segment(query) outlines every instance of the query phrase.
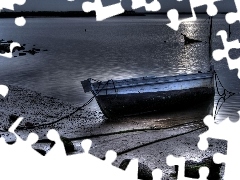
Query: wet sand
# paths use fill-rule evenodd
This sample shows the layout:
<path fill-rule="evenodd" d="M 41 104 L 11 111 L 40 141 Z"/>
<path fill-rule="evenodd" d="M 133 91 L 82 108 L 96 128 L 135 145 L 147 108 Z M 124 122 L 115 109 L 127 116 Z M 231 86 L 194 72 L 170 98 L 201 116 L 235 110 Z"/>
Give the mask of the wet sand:
<path fill-rule="evenodd" d="M 100 111 L 92 111 L 87 108 L 78 111 L 71 116 L 66 116 L 76 111 L 78 107 L 72 105 L 51 97 L 44 96 L 39 93 L 14 86 L 9 85 L 9 94 L 4 98 L 0 98 L 0 114 L 1 118 L 0 125 L 0 134 L 5 138 L 7 142 L 13 142 L 15 138 L 11 133 L 5 131 L 10 127 L 13 122 L 9 117 L 11 115 L 21 116 L 25 118 L 20 124 L 16 132 L 21 138 L 25 139 L 31 131 L 38 134 L 40 140 L 34 147 L 48 151 L 50 143 L 45 135 L 49 129 L 55 129 L 63 136 L 69 138 L 73 143 L 76 150 L 68 155 L 82 152 L 80 144 L 82 140 L 87 138 L 92 140 L 93 144 L 90 153 L 100 158 L 104 158 L 106 151 L 113 150 L 117 151 L 118 157 L 114 165 L 119 166 L 122 160 L 128 158 L 138 158 L 140 162 L 144 163 L 152 169 L 159 168 L 163 169 L 165 176 L 173 171 L 173 168 L 166 165 L 166 155 L 171 154 L 178 156 L 183 156 L 189 160 L 194 160 L 198 161 L 206 157 L 212 156 L 214 152 L 225 152 L 227 143 L 218 141 L 212 141 L 211 146 L 207 151 L 200 151 L 197 147 L 198 135 L 207 130 L 207 129 L 201 120 L 210 112 L 209 105 L 196 106 L 191 109 L 172 112 L 147 114 L 136 117 L 129 117 L 117 119 L 107 119 Z"/>

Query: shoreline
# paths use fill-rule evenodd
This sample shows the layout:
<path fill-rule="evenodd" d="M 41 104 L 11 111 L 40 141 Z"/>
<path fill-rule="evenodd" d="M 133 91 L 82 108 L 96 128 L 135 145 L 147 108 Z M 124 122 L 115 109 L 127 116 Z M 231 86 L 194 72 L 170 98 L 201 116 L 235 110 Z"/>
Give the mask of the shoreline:
<path fill-rule="evenodd" d="M 0 19 L 10 18 L 14 18 L 18 17 L 23 16 L 26 18 L 79 18 L 96 17 L 96 15 L 95 11 L 90 11 L 92 12 L 87 13 L 83 11 L 41 11 L 31 12 L 27 11 L 15 12 L 10 12 L 4 11 L 6 12 L 0 12 Z M 116 17 L 130 17 L 139 16 L 158 15 L 167 15 L 167 12 L 152 12 L 154 13 L 146 12 L 141 12 L 129 11 L 125 11 L 124 13 L 117 15 L 113 16 Z M 186 15 L 192 15 L 192 13 L 190 12 L 179 12 L 179 15 L 180 17 Z M 196 12 L 197 15 L 209 15 L 205 12 Z M 217 14 L 221 14 L 225 15 L 229 12 L 220 12 Z"/>
<path fill-rule="evenodd" d="M 39 140 L 33 147 L 44 151 L 47 153 L 50 149 L 51 142 L 46 138 L 45 134 L 51 129 L 56 129 L 60 135 L 67 138 L 74 144 L 75 152 L 66 153 L 69 155 L 83 152 L 80 144 L 83 139 L 91 139 L 93 143 L 90 153 L 99 158 L 103 159 L 107 150 L 113 150 L 118 153 L 118 158 L 113 165 L 118 166 L 122 160 L 128 158 L 132 159 L 138 157 L 140 163 L 143 163 L 153 170 L 155 167 L 162 169 L 165 175 L 164 176 L 174 172 L 173 167 L 168 167 L 164 161 L 169 152 L 178 156 L 183 156 L 188 160 L 194 159 L 197 161 L 213 155 L 213 152 L 219 152 L 219 147 L 223 154 L 226 149 L 226 143 L 217 141 L 212 142 L 208 151 L 201 151 L 197 148 L 198 134 L 207 130 L 201 119 L 206 116 L 202 113 L 207 109 L 202 108 L 177 112 L 158 114 L 147 114 L 140 117 L 130 117 L 113 120 L 106 119 L 102 113 L 98 111 L 93 111 L 86 109 L 80 111 L 68 118 L 49 126 L 42 126 L 35 128 L 31 128 L 31 125 L 35 126 L 44 123 L 53 122 L 62 117 L 74 111 L 77 107 L 55 98 L 41 95 L 40 93 L 16 86 L 8 85 L 9 89 L 9 94 L 4 98 L 0 97 L 0 115 L 2 119 L 0 122 L 0 127 L 6 129 L 10 127 L 12 122 L 9 118 L 10 114 L 25 117 L 19 125 L 27 129 L 17 129 L 16 133 L 25 141 L 29 133 L 34 132 L 39 136 Z M 15 137 L 10 132 L 0 132 L 0 134 L 8 142 L 14 142 Z M 177 142 L 179 148 L 174 148 Z"/>
<path fill-rule="evenodd" d="M 85 137 L 99 134 L 99 135 L 103 134 L 121 132 L 135 130 L 162 129 L 180 125 L 195 121 L 199 121 L 204 117 L 203 112 L 207 115 L 210 107 L 201 107 L 197 109 L 189 109 L 181 111 L 160 113 L 157 112 L 149 114 L 144 114 L 140 116 L 133 116 L 114 119 L 107 119 L 100 110 L 98 111 L 87 108 L 81 109 L 77 111 L 79 107 L 73 105 L 56 98 L 42 95 L 41 93 L 17 86 L 7 85 L 9 88 L 9 94 L 4 98 L 0 98 L 0 104 L 2 120 L 0 124 L 1 129 L 8 129 L 12 122 L 9 116 L 12 115 L 19 117 L 25 117 L 19 126 L 18 131 L 26 131 L 28 128 L 37 130 L 42 129 L 56 128 L 60 130 L 77 128 L 77 131 L 84 131 L 77 136 L 83 136 Z M 75 136 L 65 130 L 65 134 L 69 134 L 69 138 L 75 138 Z M 43 134 L 41 132 L 40 139 L 43 139 Z M 74 112 L 76 112 L 68 118 L 67 116 Z M 95 130 L 91 130 L 97 127 L 99 127 Z M 118 126 L 117 130 L 114 126 Z"/>

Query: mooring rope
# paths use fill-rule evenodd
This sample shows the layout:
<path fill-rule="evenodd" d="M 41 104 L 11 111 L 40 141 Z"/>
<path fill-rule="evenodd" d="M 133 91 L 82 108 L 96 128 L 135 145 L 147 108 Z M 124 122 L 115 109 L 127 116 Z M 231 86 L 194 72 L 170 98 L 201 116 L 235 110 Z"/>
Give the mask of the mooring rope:
<path fill-rule="evenodd" d="M 215 83 L 217 92 L 220 97 L 217 102 L 215 111 L 214 116 L 214 118 L 215 120 L 216 116 L 219 112 L 223 104 L 228 99 L 232 96 L 236 94 L 236 93 L 231 92 L 226 89 L 222 84 L 216 72 L 217 71 L 214 71 Z M 60 118 L 55 121 L 47 123 L 37 125 L 28 127 L 24 126 L 25 127 L 18 127 L 17 129 L 21 130 L 26 129 L 31 129 L 44 126 L 52 125 L 59 122 L 64 119 L 67 118 L 68 118 L 80 110 L 81 110 L 86 106 L 90 104 L 93 100 L 105 87 L 112 80 L 108 80 L 101 88 L 101 89 L 96 92 L 89 100 L 80 107 L 79 107 L 74 111 L 69 114 L 64 116 Z M 223 93 L 220 93 L 219 89 L 218 82 L 223 89 Z M 4 130 L 0 130 L 0 132 L 6 132 L 9 130 L 5 129 Z M 221 98 L 223 101 L 220 106 L 219 106 Z M 102 82 L 97 80 L 91 79 L 98 82 Z"/>
<path fill-rule="evenodd" d="M 86 106 L 90 104 L 93 100 L 103 89 L 111 80 L 109 80 L 100 88 L 102 89 L 98 90 L 95 94 L 94 92 L 94 96 L 93 96 L 84 104 L 80 107 L 79 107 L 74 111 L 69 114 L 62 117 L 55 121 L 47 123 L 37 125 L 33 126 L 25 127 L 27 126 L 21 127 L 16 128 L 20 130 L 25 129 L 31 129 L 43 126 L 53 125 L 53 124 L 57 123 L 66 118 L 68 118 L 80 110 L 81 110 Z M 96 79 L 95 81 L 97 81 Z M 98 82 L 100 82 L 99 80 Z"/>
<path fill-rule="evenodd" d="M 224 87 L 221 82 L 216 72 L 214 71 L 215 76 L 215 80 L 216 88 L 217 92 L 220 97 L 217 102 L 215 111 L 214 115 L 214 119 L 215 119 L 217 114 L 219 113 L 220 109 L 225 101 L 231 97 L 232 96 L 236 94 L 236 93 L 231 92 L 229 91 L 225 88 Z M 219 90 L 218 81 L 223 89 L 223 92 L 222 95 L 219 91 Z M 219 105 L 221 99 L 223 99 L 223 101 L 220 106 Z M 219 108 L 217 107 L 219 106 Z"/>

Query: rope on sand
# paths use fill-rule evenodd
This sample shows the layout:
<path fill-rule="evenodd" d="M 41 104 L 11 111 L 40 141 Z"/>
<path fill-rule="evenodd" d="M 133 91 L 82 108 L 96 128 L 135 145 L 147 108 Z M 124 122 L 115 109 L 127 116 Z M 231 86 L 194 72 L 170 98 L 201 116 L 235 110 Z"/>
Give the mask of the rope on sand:
<path fill-rule="evenodd" d="M 39 127 L 52 125 L 59 122 L 64 119 L 68 118 L 73 115 L 80 110 L 83 110 L 84 107 L 90 104 L 93 100 L 103 89 L 107 84 L 108 86 L 109 81 L 110 81 L 112 80 L 108 80 L 102 87 L 100 90 L 95 93 L 94 92 L 94 96 L 90 98 L 87 102 L 80 107 L 79 107 L 74 111 L 69 114 L 66 115 L 60 118 L 55 121 L 47 123 L 37 125 L 28 127 L 24 126 L 21 126 L 17 127 L 18 130 L 31 129 Z"/>

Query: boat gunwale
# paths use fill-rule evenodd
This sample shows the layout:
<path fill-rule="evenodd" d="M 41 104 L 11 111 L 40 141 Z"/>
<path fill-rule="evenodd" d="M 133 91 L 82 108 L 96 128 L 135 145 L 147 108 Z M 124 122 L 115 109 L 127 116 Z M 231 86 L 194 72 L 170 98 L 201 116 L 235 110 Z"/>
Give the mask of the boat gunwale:
<path fill-rule="evenodd" d="M 104 90 L 117 89 L 131 87 L 142 86 L 147 85 L 158 84 L 162 84 L 178 82 L 188 81 L 204 79 L 211 79 L 213 78 L 213 74 L 212 73 L 201 73 L 204 74 L 198 77 L 194 77 L 190 79 L 181 79 L 175 80 L 177 79 L 171 80 L 148 82 L 143 83 L 129 84 L 125 84 L 118 86 L 111 84 L 111 87 L 103 87 L 106 83 L 110 82 L 108 81 L 101 82 L 100 86 L 99 83 L 100 82 L 91 83 L 92 85 L 93 90 L 98 91 L 99 89 Z M 170 77 L 172 78 L 177 77 L 179 77 L 179 74 L 178 76 L 173 76 L 159 77 L 160 78 L 158 79 L 164 78 L 166 79 Z M 195 75 L 199 75 L 199 73 L 194 74 L 180 75 L 180 76 Z M 118 80 L 120 82 L 125 80 Z M 93 86 L 98 86 L 98 88 L 97 88 Z M 157 79 L 157 77 L 153 79 Z M 116 83 L 116 81 L 113 82 Z M 205 74 L 205 76 L 203 75 Z M 131 80 L 130 78 L 129 80 Z M 209 76 L 206 76 L 207 75 Z M 110 81 L 111 83 L 111 80 Z"/>

